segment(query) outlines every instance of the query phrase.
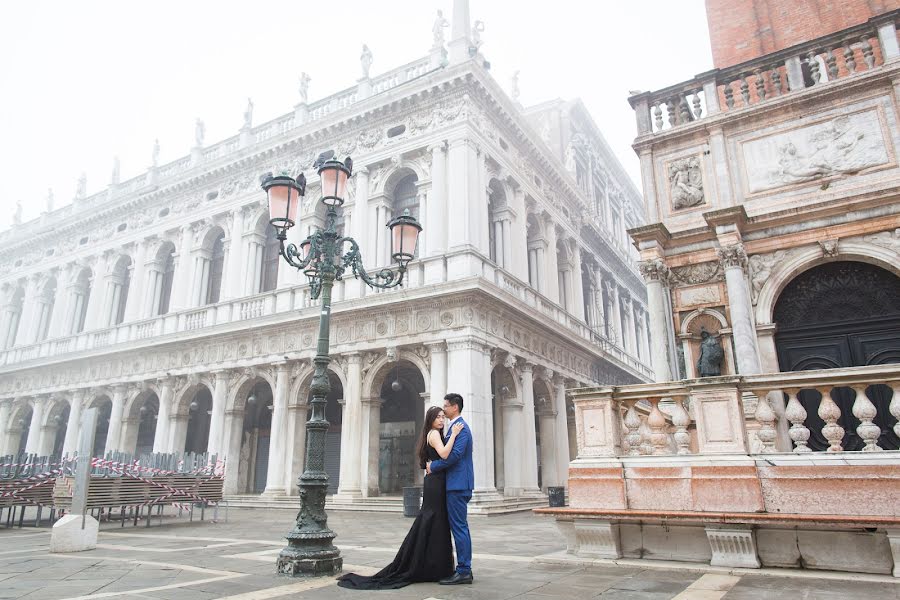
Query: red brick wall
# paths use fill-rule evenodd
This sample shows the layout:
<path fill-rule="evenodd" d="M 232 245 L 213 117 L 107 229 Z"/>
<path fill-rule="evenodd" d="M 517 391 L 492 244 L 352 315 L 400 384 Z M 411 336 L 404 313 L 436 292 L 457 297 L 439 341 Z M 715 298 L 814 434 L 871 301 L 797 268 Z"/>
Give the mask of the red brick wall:
<path fill-rule="evenodd" d="M 718 68 L 726 67 L 855 25 L 862 23 L 879 14 L 900 8 L 900 0 L 705 0 L 714 64 Z"/>

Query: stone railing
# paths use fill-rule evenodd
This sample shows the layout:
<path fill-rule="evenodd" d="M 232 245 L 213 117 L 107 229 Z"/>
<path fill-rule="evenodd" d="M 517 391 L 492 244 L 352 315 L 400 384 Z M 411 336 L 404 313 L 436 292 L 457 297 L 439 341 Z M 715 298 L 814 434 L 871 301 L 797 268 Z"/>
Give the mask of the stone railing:
<path fill-rule="evenodd" d="M 668 87 L 662 90 L 633 95 L 628 99 L 635 110 L 639 135 L 663 132 L 724 112 L 742 110 L 807 88 L 825 86 L 837 81 L 881 68 L 886 63 L 900 58 L 896 28 L 900 11 L 893 11 L 874 18 L 865 23 L 724 69 L 718 69 L 699 75 L 693 80 Z"/>
<path fill-rule="evenodd" d="M 0 352 L 0 365 L 11 365 L 34 359 L 58 356 L 73 352 L 143 340 L 163 335 L 198 330 L 214 326 L 310 308 L 319 302 L 311 298 L 309 286 L 305 284 L 281 287 L 275 290 L 132 322 L 125 322 L 113 328 L 84 332 L 71 336 L 47 340 L 33 345 L 15 347 Z M 653 372 L 648 365 L 626 352 L 619 345 L 594 331 L 590 326 L 510 273 L 498 267 L 486 258 L 476 253 L 464 253 L 457 255 L 444 255 L 414 260 L 409 264 L 403 286 L 389 290 L 372 289 L 350 275 L 334 283 L 332 294 L 333 302 L 386 295 L 400 294 L 432 284 L 448 282 L 454 280 L 447 263 L 456 260 L 468 261 L 467 272 L 481 272 L 483 279 L 540 313 L 541 318 L 557 323 L 568 335 L 588 342 L 613 362 L 622 366 L 639 377 L 650 378 Z M 373 273 L 378 270 L 370 267 L 368 272 Z M 439 274 L 434 280 L 429 273 Z"/>
<path fill-rule="evenodd" d="M 576 409 L 578 458 L 654 455 L 789 453 L 808 453 L 811 435 L 821 436 L 828 441 L 827 452 L 840 452 L 858 447 L 864 452 L 896 449 L 896 439 L 890 441 L 891 433 L 900 438 L 900 364 L 865 367 L 745 376 L 728 376 L 675 382 L 577 390 L 570 392 Z M 805 404 L 814 408 L 824 425 L 811 424 Z M 845 415 L 834 398 L 842 393 L 852 408 Z M 855 435 L 862 442 L 851 447 L 847 443 Z"/>

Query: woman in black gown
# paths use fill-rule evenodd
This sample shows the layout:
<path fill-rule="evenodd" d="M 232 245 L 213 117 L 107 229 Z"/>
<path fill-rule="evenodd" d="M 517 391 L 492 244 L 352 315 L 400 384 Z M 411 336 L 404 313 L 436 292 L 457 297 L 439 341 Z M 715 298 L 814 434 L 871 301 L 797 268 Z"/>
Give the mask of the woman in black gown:
<path fill-rule="evenodd" d="M 338 585 L 345 588 L 369 590 L 401 588 L 412 583 L 437 581 L 453 574 L 454 570 L 450 528 L 446 506 L 446 471 L 425 475 L 423 487 L 423 503 L 420 511 L 392 562 L 373 576 L 365 576 L 349 573 L 338 578 Z M 441 407 L 431 407 L 427 412 L 417 447 L 417 457 L 423 471 L 427 462 L 447 457 L 463 424 L 453 425 L 447 444 L 443 444 L 442 433 L 444 417 Z"/>

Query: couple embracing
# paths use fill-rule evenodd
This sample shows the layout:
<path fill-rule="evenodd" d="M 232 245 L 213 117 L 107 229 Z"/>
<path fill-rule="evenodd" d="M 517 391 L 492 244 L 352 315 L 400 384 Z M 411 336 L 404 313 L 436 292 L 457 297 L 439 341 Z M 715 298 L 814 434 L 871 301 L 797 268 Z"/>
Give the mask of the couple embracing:
<path fill-rule="evenodd" d="M 423 429 L 417 445 L 417 459 L 426 473 L 423 486 L 423 501 L 420 513 L 411 527 L 392 563 L 371 577 L 362 576 L 351 573 L 340 576 L 338 586 L 355 589 L 393 589 L 420 582 L 438 582 L 443 585 L 471 584 L 473 580 L 471 568 L 471 541 L 467 520 L 467 508 L 474 486 L 474 474 L 472 456 L 473 446 L 471 432 L 462 417 L 463 399 L 460 394 L 450 393 L 445 396 L 443 407 L 430 407 L 426 414 Z M 451 533 L 456 546 L 457 565 L 454 571 L 451 541 Z"/>

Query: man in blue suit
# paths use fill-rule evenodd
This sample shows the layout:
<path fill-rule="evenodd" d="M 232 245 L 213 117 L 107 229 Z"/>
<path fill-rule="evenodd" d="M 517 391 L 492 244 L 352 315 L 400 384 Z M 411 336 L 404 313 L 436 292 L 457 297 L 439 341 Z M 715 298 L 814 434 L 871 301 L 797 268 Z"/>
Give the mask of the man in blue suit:
<path fill-rule="evenodd" d="M 471 584 L 473 580 L 471 565 L 472 546 L 467 520 L 467 505 L 471 498 L 474 489 L 473 446 L 472 435 L 467 425 L 460 415 L 463 408 L 463 397 L 456 393 L 449 393 L 444 398 L 443 410 L 445 417 L 445 433 L 449 432 L 452 425 L 458 421 L 464 424 L 464 428 L 458 434 L 451 452 L 446 459 L 429 462 L 426 466 L 429 473 L 447 470 L 446 483 L 448 516 L 455 545 L 458 565 L 455 574 L 438 582 L 443 585 Z"/>

